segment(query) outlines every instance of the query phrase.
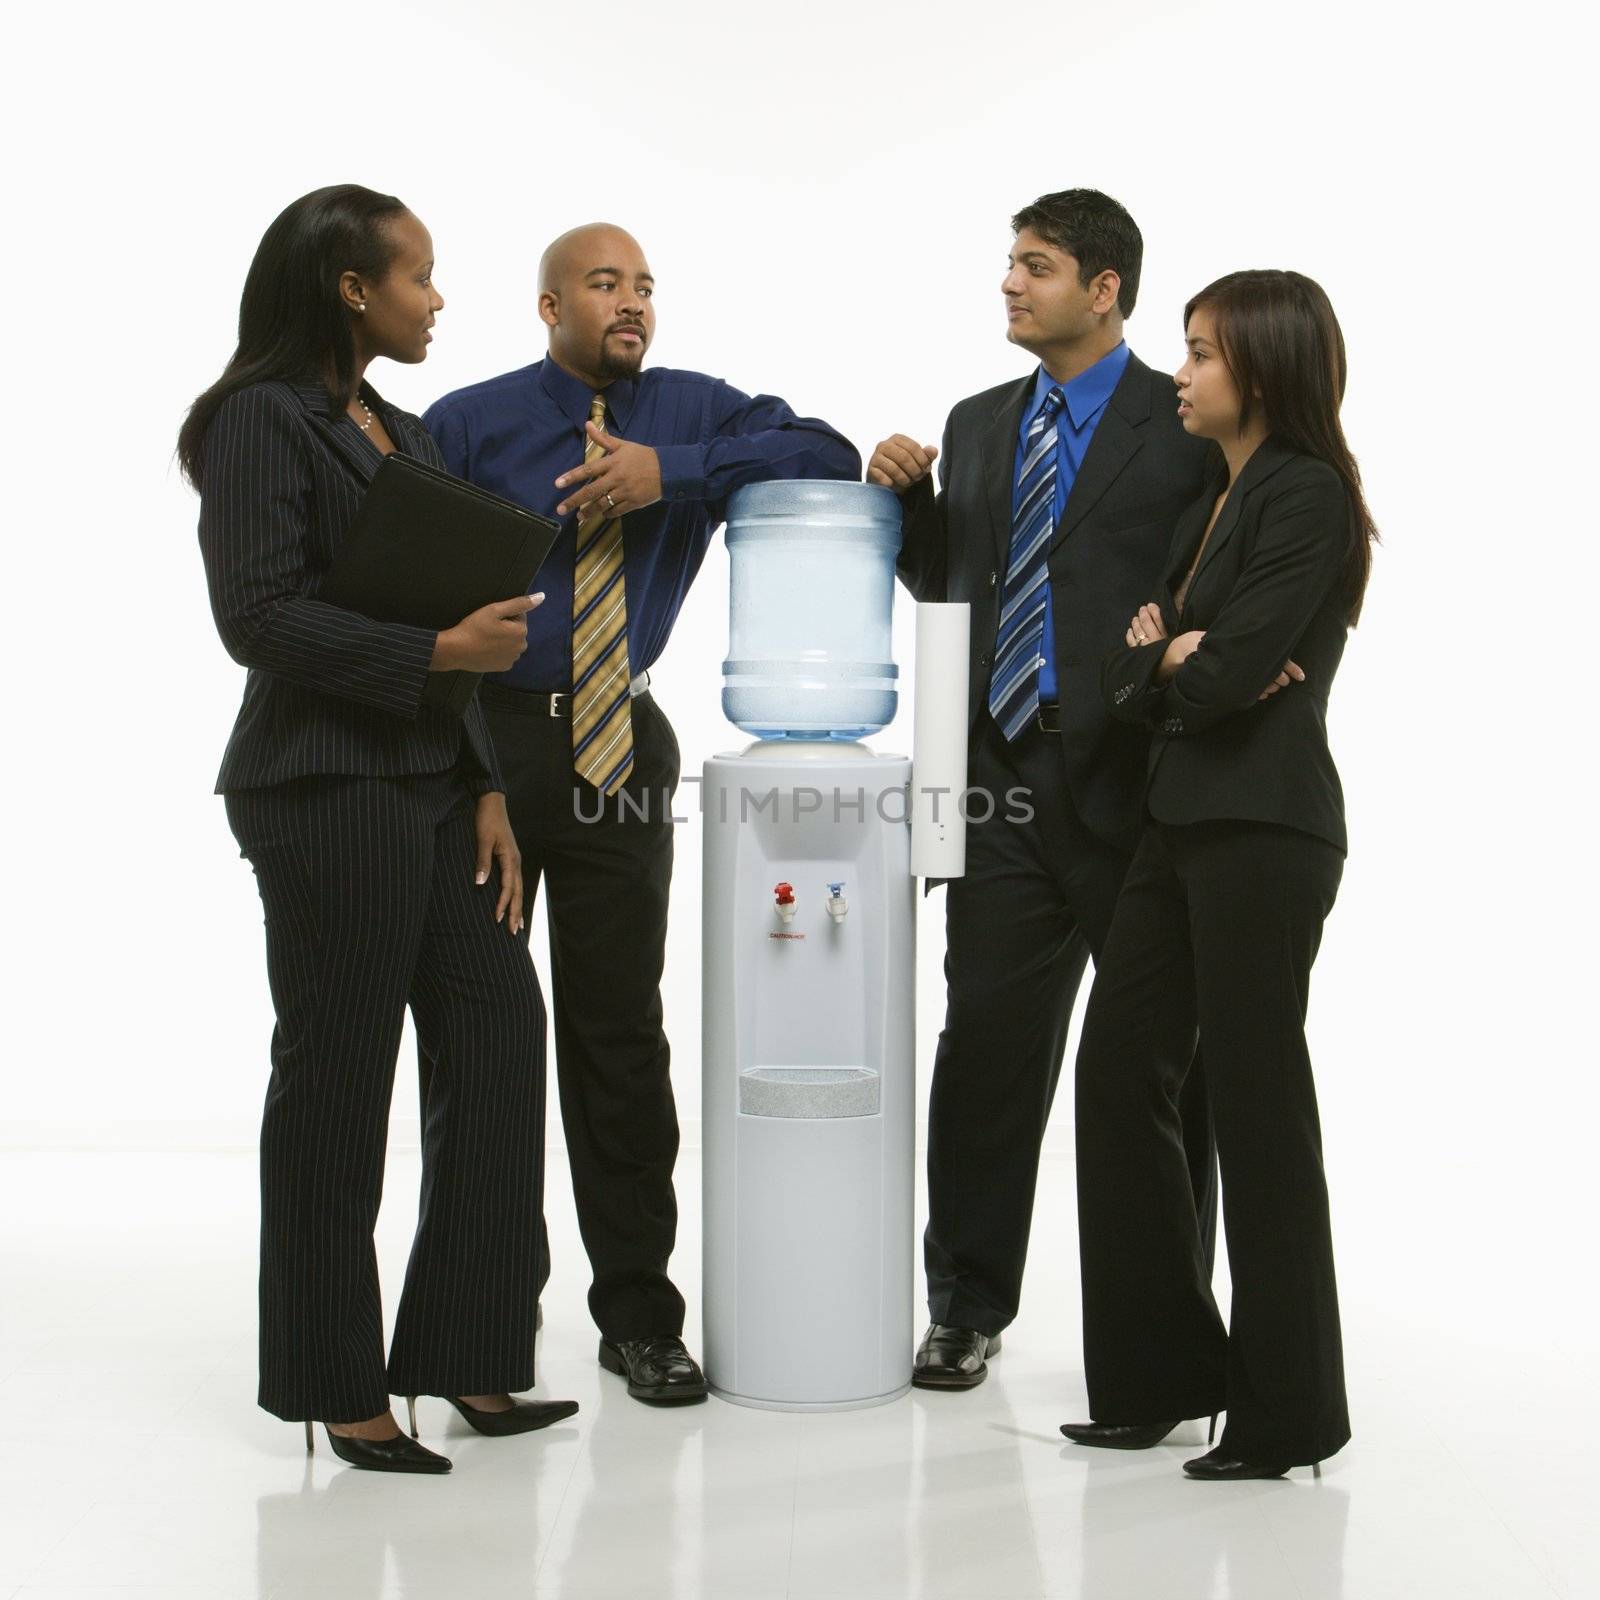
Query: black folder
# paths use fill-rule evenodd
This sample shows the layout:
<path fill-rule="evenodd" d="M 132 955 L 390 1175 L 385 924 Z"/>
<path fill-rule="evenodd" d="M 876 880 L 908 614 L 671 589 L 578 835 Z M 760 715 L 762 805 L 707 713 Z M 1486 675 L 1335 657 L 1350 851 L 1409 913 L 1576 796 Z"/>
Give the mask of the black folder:
<path fill-rule="evenodd" d="M 561 531 L 557 523 L 400 452 L 393 452 L 379 466 L 315 598 L 378 620 L 443 630 L 486 604 L 530 592 L 537 572 Z M 429 673 L 422 703 L 459 716 L 465 712 L 483 675 L 464 671 Z"/>

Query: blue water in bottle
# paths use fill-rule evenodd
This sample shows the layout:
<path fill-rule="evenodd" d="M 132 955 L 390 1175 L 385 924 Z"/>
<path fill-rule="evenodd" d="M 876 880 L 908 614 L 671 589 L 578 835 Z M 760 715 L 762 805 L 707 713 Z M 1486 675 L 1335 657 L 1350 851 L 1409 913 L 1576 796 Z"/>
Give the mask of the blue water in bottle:
<path fill-rule="evenodd" d="M 846 481 L 786 480 L 749 485 L 735 492 L 729 503 L 726 533 L 731 565 L 730 643 L 722 699 L 725 715 L 744 731 L 765 739 L 852 740 L 886 727 L 896 713 L 898 670 L 892 659 L 891 628 L 895 560 L 901 543 L 901 508 L 895 493 L 881 486 Z"/>

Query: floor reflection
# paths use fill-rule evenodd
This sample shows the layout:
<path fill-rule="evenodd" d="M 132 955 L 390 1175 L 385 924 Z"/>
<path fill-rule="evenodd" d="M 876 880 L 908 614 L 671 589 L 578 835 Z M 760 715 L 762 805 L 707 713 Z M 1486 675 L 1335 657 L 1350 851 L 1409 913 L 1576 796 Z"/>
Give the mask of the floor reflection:
<path fill-rule="evenodd" d="M 268 1600 L 278 1589 L 319 1591 L 346 1600 L 386 1600 L 395 1595 L 524 1591 L 531 1589 L 567 1488 L 582 1433 L 573 1423 L 506 1439 L 481 1439 L 460 1422 L 447 1422 L 443 1402 L 418 1401 L 423 1439 L 455 1461 L 454 1472 L 444 1477 L 371 1472 L 332 1463 L 319 1429 L 317 1458 L 308 1458 L 298 1490 L 257 1497 L 257 1600 Z"/>
<path fill-rule="evenodd" d="M 1317 1480 L 1306 1470 L 1286 1479 L 1218 1485 L 1190 1481 L 1182 1476 L 1181 1461 L 1203 1451 L 1203 1445 L 1166 1445 L 1150 1451 L 1124 1453 L 1067 1448 L 1059 1453 L 1067 1468 L 1083 1474 L 1078 1517 L 1077 1592 L 1088 1600 L 1132 1600 L 1143 1596 L 1172 1595 L 1217 1600 L 1296 1593 L 1299 1565 L 1318 1573 L 1318 1596 L 1342 1596 L 1341 1574 L 1348 1516 L 1348 1494 L 1325 1478 Z M 1296 1527 L 1293 1564 L 1272 1524 L 1291 1497 Z"/>

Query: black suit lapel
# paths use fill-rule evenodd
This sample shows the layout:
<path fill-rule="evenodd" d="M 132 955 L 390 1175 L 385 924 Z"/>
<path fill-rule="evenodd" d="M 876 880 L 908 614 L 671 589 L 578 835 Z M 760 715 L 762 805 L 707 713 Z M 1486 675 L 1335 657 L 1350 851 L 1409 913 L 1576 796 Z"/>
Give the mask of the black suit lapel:
<path fill-rule="evenodd" d="M 314 428 L 331 451 L 354 470 L 363 486 L 371 481 L 382 458 L 381 453 L 358 434 L 353 425 L 348 426 L 342 421 L 343 413 L 336 413 L 326 389 L 318 383 L 306 381 L 289 383 Z M 385 411 L 389 409 L 375 391 L 363 385 L 369 400 Z M 385 416 L 385 426 L 399 449 L 405 445 L 397 437 L 393 421 Z"/>
<path fill-rule="evenodd" d="M 1004 397 L 985 428 L 980 444 L 980 457 L 983 463 L 987 504 L 994 538 L 998 570 L 1003 573 L 1008 568 L 1012 525 L 1016 447 L 1024 407 L 1035 381 L 1031 374 Z"/>
<path fill-rule="evenodd" d="M 1230 490 L 1195 571 L 1195 578 L 1188 591 L 1192 594 L 1202 575 L 1238 528 L 1245 498 L 1289 459 L 1293 454 L 1269 438 L 1255 450 Z"/>
<path fill-rule="evenodd" d="M 1084 520 L 1144 445 L 1143 427 L 1150 414 L 1149 369 L 1132 355 L 1095 430 L 1068 498 L 1062 522 L 1056 530 L 1050 546 L 1052 552 Z"/>
<path fill-rule="evenodd" d="M 356 434 L 352 427 L 343 426 L 337 418 L 313 418 L 313 423 L 330 448 L 355 471 L 363 485 L 371 481 L 382 459 L 381 453 Z"/>
<path fill-rule="evenodd" d="M 1174 594 L 1188 571 L 1221 485 L 1220 481 L 1213 484 L 1208 482 L 1207 490 L 1181 514 L 1175 525 L 1165 575 L 1167 588 Z"/>
<path fill-rule="evenodd" d="M 1245 488 L 1242 483 L 1233 486 L 1227 496 L 1195 569 L 1194 580 L 1190 583 L 1188 593 L 1192 595 L 1201 575 L 1212 562 L 1221 548 L 1230 540 L 1238 526 Z"/>

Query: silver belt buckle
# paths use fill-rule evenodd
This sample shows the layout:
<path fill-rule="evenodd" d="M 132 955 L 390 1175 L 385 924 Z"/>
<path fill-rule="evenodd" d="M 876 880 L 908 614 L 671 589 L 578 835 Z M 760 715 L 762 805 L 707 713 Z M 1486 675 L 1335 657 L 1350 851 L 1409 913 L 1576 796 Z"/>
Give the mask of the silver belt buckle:
<path fill-rule="evenodd" d="M 643 694 L 650 686 L 650 674 L 647 670 L 631 679 L 629 691 L 630 698 L 635 698 Z"/>
<path fill-rule="evenodd" d="M 565 714 L 571 699 L 570 693 L 554 692 L 549 695 L 548 715 L 552 718 L 559 718 Z"/>

